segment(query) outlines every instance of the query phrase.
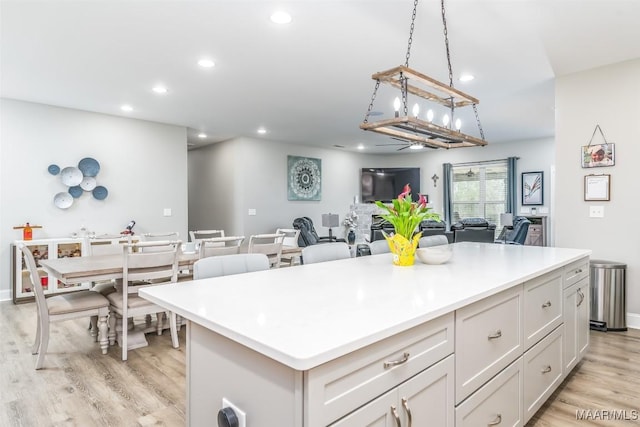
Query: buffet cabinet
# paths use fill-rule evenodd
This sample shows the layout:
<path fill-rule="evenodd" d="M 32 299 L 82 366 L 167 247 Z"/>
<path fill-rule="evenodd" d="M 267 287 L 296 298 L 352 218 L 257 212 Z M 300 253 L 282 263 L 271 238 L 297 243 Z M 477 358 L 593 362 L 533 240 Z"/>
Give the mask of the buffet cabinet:
<path fill-rule="evenodd" d="M 551 271 L 429 321 L 306 371 L 295 370 L 195 323 L 189 322 L 187 333 L 188 407 L 188 426 L 206 425 L 215 417 L 223 396 L 247 411 L 247 426 L 274 425 L 285 427 L 325 427 L 370 426 L 403 427 L 432 425 L 441 427 L 491 425 L 524 426 L 586 353 L 589 344 L 588 297 L 588 257 Z"/>
<path fill-rule="evenodd" d="M 57 239 L 17 240 L 11 244 L 11 275 L 13 302 L 17 303 L 33 301 L 34 296 L 28 270 L 22 253 L 19 247 L 20 243 L 26 245 L 33 254 L 40 277 L 40 281 L 45 294 L 55 294 L 89 288 L 89 282 L 75 285 L 65 285 L 47 274 L 39 265 L 39 260 L 67 257 L 84 256 L 87 249 L 85 240 L 80 238 L 59 238 Z"/>

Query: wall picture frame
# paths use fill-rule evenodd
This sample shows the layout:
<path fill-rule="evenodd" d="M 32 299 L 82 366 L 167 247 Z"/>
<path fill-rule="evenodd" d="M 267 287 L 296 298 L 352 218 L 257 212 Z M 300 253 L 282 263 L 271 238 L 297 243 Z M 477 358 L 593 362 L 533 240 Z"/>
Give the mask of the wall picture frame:
<path fill-rule="evenodd" d="M 533 172 L 522 172 L 521 182 L 522 206 L 533 205 L 543 205 L 543 171 L 537 171 Z"/>
<path fill-rule="evenodd" d="M 288 200 L 293 201 L 317 201 L 321 200 L 322 177 L 321 176 L 321 159 L 295 156 L 288 155 L 287 158 L 287 172 L 288 176 L 287 183 L 287 192 Z"/>
<path fill-rule="evenodd" d="M 584 178 L 584 201 L 610 201 L 610 184 L 611 182 L 609 174 L 602 174 L 600 175 L 586 175 Z"/>
<path fill-rule="evenodd" d="M 604 143 L 602 144 L 582 146 L 581 149 L 581 164 L 582 168 L 604 167 L 613 166 L 615 165 L 615 143 Z"/>

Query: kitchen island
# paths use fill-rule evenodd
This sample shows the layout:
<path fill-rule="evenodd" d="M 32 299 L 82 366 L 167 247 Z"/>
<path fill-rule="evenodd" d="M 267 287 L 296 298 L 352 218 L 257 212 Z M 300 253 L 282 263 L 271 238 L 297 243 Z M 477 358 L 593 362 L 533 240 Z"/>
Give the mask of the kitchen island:
<path fill-rule="evenodd" d="M 393 266 L 390 254 L 386 254 L 153 287 L 142 290 L 141 295 L 187 319 L 187 421 L 191 426 L 214 425 L 223 397 L 246 414 L 246 426 L 317 427 L 321 426 L 402 425 L 424 425 L 459 426 L 500 421 L 507 425 L 523 425 L 544 402 L 588 348 L 588 328 L 588 250 L 475 243 L 452 244 L 453 258 L 444 265 Z"/>

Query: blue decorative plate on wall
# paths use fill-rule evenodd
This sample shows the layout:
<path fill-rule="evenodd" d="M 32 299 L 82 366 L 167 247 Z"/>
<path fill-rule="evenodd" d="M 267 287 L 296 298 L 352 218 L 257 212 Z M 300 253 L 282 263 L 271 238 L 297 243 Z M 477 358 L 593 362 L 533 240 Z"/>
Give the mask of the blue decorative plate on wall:
<path fill-rule="evenodd" d="M 104 200 L 108 195 L 108 190 L 103 186 L 97 186 L 92 192 L 94 198 L 98 200 Z"/>
<path fill-rule="evenodd" d="M 84 158 L 79 161 L 78 167 L 82 173 L 86 177 L 96 177 L 100 170 L 100 166 L 99 162 L 92 158 Z"/>
<path fill-rule="evenodd" d="M 79 186 L 73 186 L 68 189 L 68 193 L 74 198 L 79 198 L 83 193 L 83 189 Z"/>
<path fill-rule="evenodd" d="M 48 172 L 52 175 L 56 175 L 60 172 L 60 168 L 59 166 L 55 164 L 52 164 L 48 166 Z"/>

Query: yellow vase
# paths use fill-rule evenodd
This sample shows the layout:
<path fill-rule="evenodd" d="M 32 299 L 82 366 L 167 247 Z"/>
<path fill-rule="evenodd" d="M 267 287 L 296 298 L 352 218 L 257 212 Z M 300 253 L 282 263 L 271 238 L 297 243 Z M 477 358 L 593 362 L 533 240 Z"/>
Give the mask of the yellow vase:
<path fill-rule="evenodd" d="M 415 253 L 419 240 L 421 236 L 421 232 L 415 234 L 411 240 L 409 240 L 403 236 L 396 233 L 390 236 L 383 232 L 393 256 L 393 261 L 394 265 L 405 266 L 410 266 L 414 264 L 415 257 Z"/>

